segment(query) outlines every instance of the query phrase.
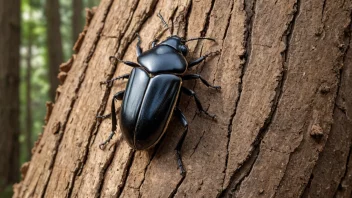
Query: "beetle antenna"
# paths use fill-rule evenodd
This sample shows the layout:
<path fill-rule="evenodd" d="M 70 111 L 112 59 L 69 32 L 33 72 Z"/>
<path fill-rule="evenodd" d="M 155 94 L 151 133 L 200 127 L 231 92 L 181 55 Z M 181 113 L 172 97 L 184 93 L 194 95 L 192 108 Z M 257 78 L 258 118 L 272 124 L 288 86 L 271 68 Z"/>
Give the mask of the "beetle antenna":
<path fill-rule="evenodd" d="M 160 9 L 157 15 L 161 20 L 163 24 L 165 29 L 163 31 L 164 33 L 167 29 L 168 30 L 170 31 L 170 36 L 172 33 L 171 34 L 171 30 L 166 22 L 162 16 L 160 12 Z"/>
<path fill-rule="evenodd" d="M 214 41 L 215 43 L 215 39 L 207 37 L 198 37 L 196 38 L 192 38 L 185 41 L 186 42 L 196 40 L 201 40 L 201 39 Z"/>

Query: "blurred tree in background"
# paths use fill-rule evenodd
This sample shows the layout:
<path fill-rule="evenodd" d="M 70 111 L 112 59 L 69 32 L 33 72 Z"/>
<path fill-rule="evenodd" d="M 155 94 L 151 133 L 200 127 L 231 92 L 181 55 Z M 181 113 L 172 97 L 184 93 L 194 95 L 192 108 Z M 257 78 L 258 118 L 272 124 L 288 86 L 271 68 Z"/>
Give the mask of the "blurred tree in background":
<path fill-rule="evenodd" d="M 47 37 L 49 65 L 49 77 L 50 87 L 49 94 L 51 100 L 54 101 L 56 93 L 56 88 L 58 85 L 57 72 L 59 69 L 59 65 L 63 62 L 62 39 L 61 40 L 60 26 L 61 22 L 59 8 L 60 8 L 59 4 L 59 0 L 46 0 L 46 5 L 47 31 Z"/>
<path fill-rule="evenodd" d="M 9 117 L 1 111 L 1 120 L 9 124 L 11 131 L 5 129 L 0 135 L 1 143 L 0 147 L 9 144 L 12 137 L 15 140 L 10 150 L 0 148 L 5 160 L 1 160 L 11 169 L 4 172 L 12 177 L 9 181 L 2 173 L 0 177 L 1 186 L 6 186 L 6 189 L 0 188 L 0 197 L 11 197 L 12 193 L 12 184 L 19 181 L 20 176 L 19 173 L 20 165 L 29 160 L 34 142 L 42 131 L 46 111 L 45 104 L 46 101 L 54 101 L 55 93 L 57 86 L 57 77 L 59 65 L 70 57 L 73 52 L 72 47 L 83 27 L 85 7 L 98 6 L 99 0 L 21 0 L 16 4 L 17 0 L 13 1 L 1 0 L 0 9 L 1 18 L 1 27 L 7 27 L 2 24 L 6 22 L 2 19 L 7 19 L 13 23 L 8 29 L 4 28 L 0 32 L 1 35 L 13 28 L 19 32 L 21 41 L 19 50 L 15 45 L 5 43 L 7 37 L 1 37 L 4 47 L 0 50 L 7 52 L 3 54 L 7 60 L 11 60 L 11 64 L 9 65 L 2 61 L 0 67 L 10 68 L 11 72 L 16 70 L 16 61 L 19 61 L 19 82 L 14 76 L 13 86 L 9 86 L 1 87 L 0 95 L 10 93 L 19 93 L 19 97 L 20 105 L 12 105 L 4 100 L 4 104 L 0 102 L 0 110 L 7 108 L 13 107 L 11 117 Z M 16 27 L 16 21 L 13 17 L 20 10 L 20 27 Z M 3 76 L 7 70 L 0 70 L 2 86 Z M 11 96 L 11 100 L 16 104 L 16 97 Z M 19 116 L 17 111 L 16 115 L 16 108 L 19 108 Z M 20 162 L 14 164 L 15 160 Z M 6 102 L 7 106 L 3 106 Z M 14 136 L 10 134 L 18 134 Z"/>
<path fill-rule="evenodd" d="M 1 29 L 0 34 L 0 125 L 1 129 L 0 138 L 0 151 L 1 155 L 0 166 L 0 192 L 4 190 L 5 187 L 18 180 L 19 174 L 18 168 L 19 166 L 19 144 L 18 140 L 19 136 L 19 119 L 18 121 L 19 113 L 19 57 L 20 35 L 20 0 L 14 0 L 9 3 L 5 0 L 0 0 L 0 25 Z"/>

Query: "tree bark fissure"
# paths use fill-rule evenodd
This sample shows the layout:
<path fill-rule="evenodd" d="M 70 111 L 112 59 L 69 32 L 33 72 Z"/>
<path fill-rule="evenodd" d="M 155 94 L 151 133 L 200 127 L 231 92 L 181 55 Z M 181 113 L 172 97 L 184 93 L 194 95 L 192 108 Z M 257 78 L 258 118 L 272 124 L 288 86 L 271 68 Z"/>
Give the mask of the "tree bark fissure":
<path fill-rule="evenodd" d="M 112 154 L 112 156 L 111 154 L 107 160 L 107 162 L 102 168 L 102 170 L 100 174 L 99 175 L 99 179 L 98 177 L 99 183 L 97 189 L 98 189 L 97 192 L 96 197 L 100 195 L 101 190 L 103 186 L 104 179 L 106 172 L 107 168 L 110 166 L 113 161 L 114 157 L 114 155 Z M 82 182 L 80 183 L 79 184 L 78 189 L 81 189 L 83 184 Z M 114 149 L 112 153 L 117 152 L 115 151 L 117 146 L 115 143 L 114 148 Z M 83 167 L 82 169 L 82 174 L 83 172 Z"/>
<path fill-rule="evenodd" d="M 228 33 L 229 27 L 231 22 L 232 14 L 234 6 L 234 2 L 232 0 L 231 2 L 231 7 L 229 16 L 227 20 L 227 23 L 224 34 L 222 38 L 222 40 L 225 40 Z M 222 46 L 221 49 L 223 49 L 223 46 L 224 42 L 222 42 Z M 217 75 L 214 75 L 214 79 L 215 77 Z"/>
<path fill-rule="evenodd" d="M 224 40 L 226 40 L 226 38 L 229 28 L 231 22 L 232 14 L 234 6 L 234 1 L 231 1 L 231 6 L 226 26 L 222 39 L 221 47 L 220 51 L 221 49 L 221 52 L 224 47 Z M 220 62 L 220 58 L 219 58 L 216 64 L 216 68 L 213 76 L 213 84 L 215 84 L 217 74 L 218 70 L 219 62 Z M 221 57 L 221 54 L 220 55 Z"/>
<path fill-rule="evenodd" d="M 203 132 L 199 139 L 196 143 L 194 148 L 193 149 L 192 153 L 190 155 L 191 158 L 192 156 L 196 151 L 199 145 L 205 134 L 205 131 L 203 131 Z"/>
<path fill-rule="evenodd" d="M 350 180 L 352 179 L 348 178 L 351 174 L 351 167 L 350 167 L 352 164 L 351 165 L 352 157 L 351 159 L 352 150 L 352 146 L 350 146 L 350 149 L 347 158 L 345 168 L 345 170 L 338 185 L 338 189 L 337 187 L 336 190 L 333 196 L 334 197 L 346 197 L 351 195 L 351 189 L 349 189 L 350 191 L 350 193 L 343 194 L 343 191 L 339 189 L 340 187 L 342 188 L 347 186 L 348 188 L 348 185 L 344 185 L 344 183 L 346 180 Z M 349 173 L 350 175 L 348 175 Z M 350 182 L 351 184 L 351 181 Z"/>
<path fill-rule="evenodd" d="M 342 177 L 341 178 L 339 184 L 339 186 L 342 186 L 343 182 L 347 177 L 349 164 L 351 160 L 352 148 L 352 146 L 350 146 L 350 147 L 347 158 L 345 165 L 345 170 Z M 339 192 L 339 188 L 336 188 L 335 192 L 333 197 L 338 197 L 337 195 Z"/>
<path fill-rule="evenodd" d="M 350 18 L 350 22 L 345 31 L 347 32 L 347 37 L 346 37 L 348 41 L 346 49 L 344 50 L 343 59 L 344 65 L 346 65 L 346 57 L 351 48 L 350 44 L 351 44 L 352 23 L 352 13 L 351 11 Z M 350 146 L 346 160 L 344 167 L 345 170 L 344 171 L 341 178 L 340 179 L 340 183 L 339 181 L 338 186 L 342 186 L 343 183 L 345 179 L 346 180 L 349 169 L 348 170 L 350 161 L 352 161 L 351 155 L 352 153 L 352 145 L 350 145 Z M 341 68 L 340 70 L 339 81 L 338 86 L 337 97 L 339 97 L 341 93 L 340 93 L 342 85 L 343 79 L 345 76 L 343 75 L 346 70 L 345 68 Z M 343 115 L 344 113 L 345 118 L 352 123 L 352 120 L 349 119 L 346 110 L 344 111 L 340 109 L 336 101 L 335 104 L 335 109 L 336 111 L 340 110 Z M 339 189 L 338 187 L 337 187 L 334 194 L 334 197 L 338 197 Z M 351 144 L 352 142 L 352 135 L 349 140 Z M 314 169 L 312 172 L 312 176 L 313 174 L 313 173 Z M 333 130 L 333 128 L 330 129 Z"/>
<path fill-rule="evenodd" d="M 144 183 L 146 175 L 146 173 L 149 167 L 151 162 L 154 158 L 158 149 L 160 145 L 161 144 L 157 145 L 153 150 L 153 152 L 152 156 L 151 156 L 149 161 L 145 167 L 143 174 L 143 177 L 140 185 L 139 185 L 137 189 L 138 191 L 138 197 L 142 197 L 141 196 L 140 190 L 142 186 Z M 127 180 L 126 181 L 127 183 Z"/>
<path fill-rule="evenodd" d="M 210 18 L 213 8 L 214 8 L 215 0 L 211 0 L 210 8 L 209 9 L 206 13 L 206 17 L 204 26 L 201 32 L 201 36 L 204 37 L 207 33 L 207 31 L 209 27 Z"/>
<path fill-rule="evenodd" d="M 122 177 L 122 184 L 119 185 L 119 191 L 117 191 L 116 196 L 117 194 L 117 198 L 118 196 L 119 198 L 122 193 L 126 184 L 127 178 L 129 174 L 131 166 L 135 156 L 135 151 L 132 151 L 130 154 L 130 155 L 128 159 L 128 163 L 127 161 L 126 167 L 124 171 L 124 175 Z"/>
<path fill-rule="evenodd" d="M 244 56 L 239 58 L 245 62 L 240 65 L 241 69 L 240 80 L 238 86 L 238 95 L 235 102 L 234 109 L 229 121 L 228 128 L 227 153 L 226 159 L 225 168 L 224 172 L 226 173 L 228 164 L 229 151 L 229 147 L 232 131 L 232 125 L 240 99 L 242 90 L 243 82 L 243 77 L 245 73 L 245 70 L 248 65 L 251 53 L 251 44 L 252 46 L 251 40 L 252 32 L 253 18 L 255 15 L 255 10 L 256 0 L 252 0 L 250 6 L 246 6 L 246 1 L 243 1 L 243 10 L 245 10 L 246 19 L 245 24 L 245 40 L 244 38 L 245 43 L 244 45 L 245 51 L 243 55 Z M 235 183 L 236 181 L 240 183 L 243 180 L 237 178 L 237 175 L 242 175 L 242 171 L 241 166 L 239 166 L 237 170 L 231 175 L 230 184 L 224 187 L 225 181 L 225 174 L 223 180 L 222 191 L 219 197 L 222 197 L 230 193 L 230 189 L 232 186 L 235 190 L 239 183 Z M 253 155 L 255 159 L 251 159 L 252 154 L 251 153 L 243 163 L 242 161 L 242 166 L 247 167 L 248 162 L 254 162 L 256 158 L 257 155 Z M 244 167 L 243 171 L 247 173 L 246 169 Z M 253 154 L 257 151 L 253 150 Z M 252 163 L 249 167 L 252 167 Z M 230 11 L 232 12 L 233 7 Z M 229 24 L 231 21 L 229 19 Z M 226 31 L 227 33 L 227 28 Z"/>
<path fill-rule="evenodd" d="M 323 23 L 324 18 L 324 14 L 326 5 L 326 1 L 328 0 L 323 0 L 323 3 L 321 15 L 321 22 Z M 344 3 L 343 2 L 343 4 L 344 4 Z"/>
<path fill-rule="evenodd" d="M 175 188 L 168 197 L 169 198 L 174 198 L 175 197 L 177 192 L 179 188 L 183 182 L 185 178 L 186 177 L 182 177 L 181 179 L 177 184 Z"/>
<path fill-rule="evenodd" d="M 277 106 L 282 96 L 283 88 L 284 90 L 284 85 L 287 79 L 288 61 L 288 55 L 290 51 L 290 43 L 292 39 L 292 35 L 294 30 L 297 18 L 300 12 L 300 1 L 302 0 L 297 0 L 295 4 L 294 5 L 294 9 L 292 14 L 292 18 L 282 36 L 282 39 L 285 44 L 285 48 L 283 52 L 282 51 L 283 61 L 282 65 L 283 67 L 282 74 L 282 78 L 280 83 L 277 97 L 278 97 L 275 105 L 275 109 L 270 120 L 269 126 L 274 115 L 275 117 Z M 281 179 L 278 185 L 279 187 L 282 180 L 283 179 Z M 299 148 L 302 142 L 301 142 L 299 146 L 295 149 Z M 274 195 L 274 196 L 275 198 L 277 190 Z M 268 129 L 268 127 L 266 127 L 266 132 Z M 295 152 L 295 151 L 296 150 L 292 151 Z"/>

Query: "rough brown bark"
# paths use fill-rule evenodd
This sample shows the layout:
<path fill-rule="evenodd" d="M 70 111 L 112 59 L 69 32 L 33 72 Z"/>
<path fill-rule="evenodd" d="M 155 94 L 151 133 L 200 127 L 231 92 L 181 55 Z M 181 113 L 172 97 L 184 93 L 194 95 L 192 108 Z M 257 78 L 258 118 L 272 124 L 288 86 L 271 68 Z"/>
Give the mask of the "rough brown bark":
<path fill-rule="evenodd" d="M 0 193 L 4 187 L 18 181 L 18 177 L 19 173 L 18 169 L 19 165 L 19 62 L 20 32 L 20 2 L 16 0 L 9 3 L 5 0 L 1 0 L 0 3 L 0 60 L 0 124 L 1 128 L 0 137 L 0 151 L 1 155 L 0 166 Z"/>
<path fill-rule="evenodd" d="M 59 66 L 63 60 L 63 55 L 62 42 L 60 30 L 60 17 L 59 8 L 60 8 L 58 0 L 47 0 L 46 3 L 47 30 L 48 55 L 49 63 L 49 78 L 50 86 L 49 95 L 51 100 L 55 102 L 56 91 L 57 86 L 58 88 L 58 81 L 57 77 L 59 70 Z"/>
<path fill-rule="evenodd" d="M 58 90 L 60 94 L 40 140 L 35 148 L 27 173 L 21 183 L 15 186 L 15 197 L 45 196 L 52 197 L 215 197 L 334 197 L 348 197 L 352 190 L 352 161 L 350 156 L 352 141 L 352 125 L 350 117 L 352 105 L 351 75 L 352 57 L 350 48 L 352 0 L 322 1 L 316 0 L 304 2 L 299 0 L 279 1 L 274 0 L 258 1 L 206 0 L 202 1 L 132 0 L 125 2 L 121 1 L 103 0 L 85 31 L 81 35 L 75 46 L 77 53 L 69 62 L 62 65 L 61 80 L 65 82 Z M 217 43 L 202 41 L 190 43 L 190 60 L 211 51 L 221 50 L 221 55 L 210 59 L 189 73 L 198 73 L 215 84 L 222 86 L 221 92 L 210 90 L 198 82 L 184 84 L 196 91 L 204 105 L 210 112 L 216 113 L 218 117 L 216 122 L 196 113 L 196 106 L 191 98 L 182 96 L 181 107 L 189 121 L 190 129 L 182 150 L 187 173 L 186 177 L 180 176 L 175 162 L 174 149 L 182 130 L 177 121 L 173 120 L 163 141 L 156 147 L 148 151 L 133 151 L 121 137 L 119 130 L 106 150 L 102 151 L 97 147 L 108 134 L 111 127 L 111 120 L 100 122 L 95 119 L 95 115 L 109 112 L 112 95 L 125 88 L 125 82 L 117 82 L 112 88 L 100 88 L 99 81 L 129 72 L 130 68 L 122 64 L 111 65 L 108 59 L 109 55 L 116 55 L 126 60 L 136 60 L 134 34 L 139 32 L 142 38 L 142 47 L 146 49 L 162 27 L 156 13 L 160 11 L 169 22 L 174 24 L 173 33 L 186 37 L 207 36 L 215 38 Z M 71 71 L 66 71 L 72 65 Z"/>

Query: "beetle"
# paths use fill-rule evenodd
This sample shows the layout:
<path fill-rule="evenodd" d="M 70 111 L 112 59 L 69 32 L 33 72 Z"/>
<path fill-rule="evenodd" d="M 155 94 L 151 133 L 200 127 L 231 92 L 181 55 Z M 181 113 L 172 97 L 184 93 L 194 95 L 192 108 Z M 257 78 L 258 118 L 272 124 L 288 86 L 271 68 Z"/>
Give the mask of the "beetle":
<path fill-rule="evenodd" d="M 114 100 L 122 100 L 121 107 L 119 113 L 119 125 L 124 138 L 131 147 L 136 150 L 145 150 L 156 145 L 163 136 L 168 126 L 170 119 L 174 115 L 178 118 L 184 127 L 184 130 L 175 148 L 178 168 L 183 176 L 186 172 L 182 162 L 181 151 L 182 146 L 188 131 L 188 124 L 186 118 L 180 110 L 178 106 L 180 99 L 180 92 L 193 97 L 196 103 L 198 110 L 213 118 L 216 117 L 204 109 L 195 92 L 182 86 L 183 80 L 200 79 L 202 83 L 211 88 L 220 89 L 220 86 L 213 86 L 201 76 L 197 74 L 184 74 L 188 69 L 200 63 L 210 56 L 219 54 L 219 51 L 209 53 L 191 62 L 187 62 L 186 57 L 188 53 L 188 49 L 186 42 L 194 40 L 205 39 L 215 41 L 215 39 L 204 37 L 193 38 L 186 40 L 176 35 L 169 36 L 167 39 L 158 44 L 156 38 L 152 43 L 152 47 L 147 51 L 143 52 L 140 45 L 141 39 L 137 33 L 138 41 L 136 47 L 138 63 L 119 59 L 111 55 L 110 60 L 120 61 L 126 65 L 133 67 L 132 72 L 101 83 L 110 85 L 115 81 L 121 79 L 128 79 L 126 89 L 115 94 L 112 101 L 111 108 L 111 114 L 97 117 L 105 118 L 111 115 L 112 123 L 112 129 L 110 135 L 104 142 L 98 146 L 102 149 L 110 141 L 115 133 L 117 124 L 115 104 Z M 170 29 L 160 13 L 158 15 L 165 27 L 165 30 Z"/>

